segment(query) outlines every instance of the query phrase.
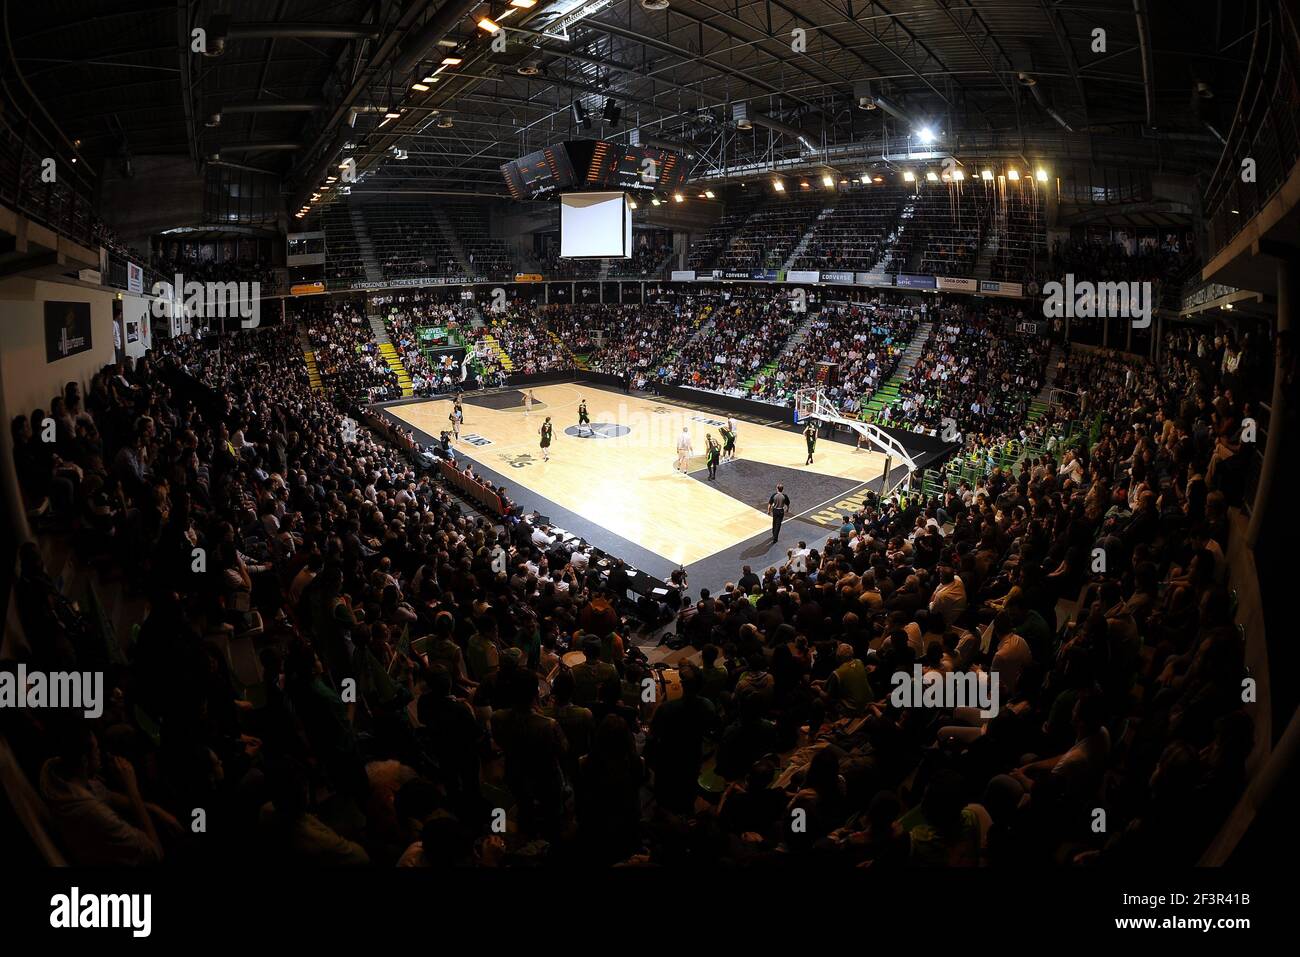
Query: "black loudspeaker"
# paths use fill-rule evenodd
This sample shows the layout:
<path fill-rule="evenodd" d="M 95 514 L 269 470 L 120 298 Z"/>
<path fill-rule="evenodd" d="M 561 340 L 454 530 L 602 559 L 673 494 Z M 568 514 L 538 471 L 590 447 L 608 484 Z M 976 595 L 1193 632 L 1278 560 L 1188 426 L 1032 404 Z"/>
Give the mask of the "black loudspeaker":
<path fill-rule="evenodd" d="M 580 125 L 587 129 L 591 129 L 591 121 L 582 103 L 578 101 L 574 101 L 572 105 L 572 113 L 575 123 Z"/>
<path fill-rule="evenodd" d="M 621 108 L 615 100 L 611 99 L 606 99 L 602 117 L 605 122 L 612 126 L 617 126 L 621 119 Z"/>

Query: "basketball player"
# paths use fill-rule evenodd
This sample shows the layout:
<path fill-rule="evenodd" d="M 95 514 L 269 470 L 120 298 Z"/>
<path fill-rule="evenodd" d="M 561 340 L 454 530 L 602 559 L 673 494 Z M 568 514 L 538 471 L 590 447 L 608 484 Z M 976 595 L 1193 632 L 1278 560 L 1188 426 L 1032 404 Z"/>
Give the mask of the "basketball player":
<path fill-rule="evenodd" d="M 706 463 L 708 470 L 708 477 L 710 481 L 716 480 L 716 475 L 720 454 L 720 448 L 717 442 L 710 434 L 706 434 Z"/>
<path fill-rule="evenodd" d="M 728 424 L 720 427 L 719 431 L 723 441 L 721 452 L 721 460 L 724 462 L 728 461 L 734 456 L 735 442 L 735 434 L 730 425 L 730 418 Z"/>
<path fill-rule="evenodd" d="M 772 531 L 773 537 L 771 542 L 776 543 L 779 537 L 779 532 L 787 510 L 790 504 L 790 499 L 784 492 L 783 484 L 777 484 L 775 493 L 769 497 L 768 512 L 772 517 L 773 521 Z"/>
<path fill-rule="evenodd" d="M 463 413 L 459 407 L 454 407 L 449 417 L 451 425 L 451 429 L 453 440 L 459 439 L 459 430 L 461 422 L 463 418 Z"/>
<path fill-rule="evenodd" d="M 525 416 L 530 416 L 535 399 L 532 390 L 529 390 L 524 393 L 523 400 L 525 411 Z"/>
<path fill-rule="evenodd" d="M 578 409 L 578 424 L 580 431 L 584 426 L 588 435 L 592 434 L 589 415 L 585 399 L 581 399 Z"/>
<path fill-rule="evenodd" d="M 547 416 L 539 430 L 540 440 L 540 446 L 543 462 L 549 461 L 549 447 L 552 441 L 553 427 L 551 423 L 551 418 Z"/>
<path fill-rule="evenodd" d="M 813 464 L 815 448 L 818 436 L 816 422 L 810 419 L 807 425 L 803 432 L 807 447 L 807 457 L 804 465 Z"/>
<path fill-rule="evenodd" d="M 461 394 L 457 392 L 453 400 L 453 410 L 458 416 L 459 425 L 464 425 L 464 415 Z"/>
<path fill-rule="evenodd" d="M 674 469 L 684 474 L 688 474 L 688 460 L 693 451 L 693 445 L 688 426 L 684 426 L 677 440 L 677 458 Z"/>
<path fill-rule="evenodd" d="M 727 421 L 727 428 L 731 436 L 730 449 L 730 460 L 734 462 L 736 455 L 736 443 L 738 436 L 738 428 L 736 420 L 732 416 L 728 416 Z"/>

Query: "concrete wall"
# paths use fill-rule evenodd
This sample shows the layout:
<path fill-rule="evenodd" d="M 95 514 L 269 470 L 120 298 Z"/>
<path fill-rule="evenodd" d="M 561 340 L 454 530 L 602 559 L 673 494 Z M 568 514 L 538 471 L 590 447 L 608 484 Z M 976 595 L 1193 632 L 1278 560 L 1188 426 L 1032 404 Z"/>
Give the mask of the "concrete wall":
<path fill-rule="evenodd" d="M 48 409 L 50 398 L 61 392 L 66 382 L 74 380 L 80 382 L 84 396 L 90 378 L 105 365 L 113 362 L 115 358 L 112 307 L 114 292 L 73 285 L 18 277 L 0 282 L 0 378 L 6 429 L 14 415 L 30 413 L 33 408 Z M 91 304 L 91 348 L 83 352 L 47 363 L 44 327 L 44 305 L 45 301 L 83 301 Z"/>
<path fill-rule="evenodd" d="M 197 226 L 203 223 L 204 180 L 187 157 L 161 156 L 137 156 L 132 159 L 133 177 L 125 178 L 117 161 L 105 163 L 99 206 L 99 214 L 115 231 L 126 246 L 143 250 L 148 248 L 149 238 L 163 229 L 181 226 Z"/>

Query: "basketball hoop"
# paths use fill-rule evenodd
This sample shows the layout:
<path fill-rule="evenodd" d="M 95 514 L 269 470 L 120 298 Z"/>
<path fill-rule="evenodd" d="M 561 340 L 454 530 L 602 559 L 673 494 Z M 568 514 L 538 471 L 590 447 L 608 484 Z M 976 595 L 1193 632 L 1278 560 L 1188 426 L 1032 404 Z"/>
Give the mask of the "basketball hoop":
<path fill-rule="evenodd" d="M 858 418 L 845 416 L 821 387 L 809 387 L 796 391 L 794 405 L 794 422 L 798 424 L 812 418 L 820 425 L 831 423 L 844 425 L 864 437 L 879 450 L 907 467 L 909 475 L 916 471 L 916 465 L 911 453 L 889 433 L 874 425 Z"/>

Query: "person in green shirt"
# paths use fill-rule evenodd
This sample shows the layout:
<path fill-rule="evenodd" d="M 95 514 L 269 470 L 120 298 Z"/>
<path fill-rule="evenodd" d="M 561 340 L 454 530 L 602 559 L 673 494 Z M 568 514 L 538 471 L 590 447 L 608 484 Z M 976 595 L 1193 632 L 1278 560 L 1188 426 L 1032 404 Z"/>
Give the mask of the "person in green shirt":
<path fill-rule="evenodd" d="M 856 657 L 852 645 L 842 642 L 837 648 L 836 656 L 838 665 L 826 681 L 826 693 L 831 702 L 838 706 L 841 711 L 855 715 L 864 713 L 875 698 L 866 668 L 862 661 Z"/>

